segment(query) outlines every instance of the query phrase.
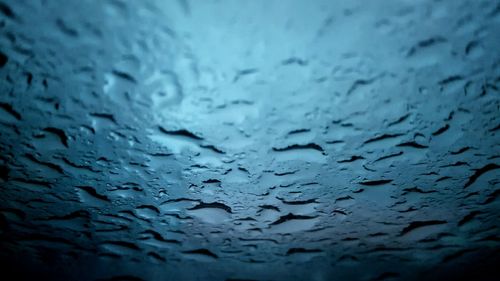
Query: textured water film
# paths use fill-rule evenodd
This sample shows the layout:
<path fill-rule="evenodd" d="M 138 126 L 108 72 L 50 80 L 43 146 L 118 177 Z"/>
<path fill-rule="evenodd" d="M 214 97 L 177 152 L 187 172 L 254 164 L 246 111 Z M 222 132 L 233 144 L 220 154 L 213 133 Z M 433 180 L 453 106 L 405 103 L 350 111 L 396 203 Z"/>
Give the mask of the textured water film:
<path fill-rule="evenodd" d="M 500 0 L 429 0 L 315 1 L 113 0 L 1 0 L 0 5 L 0 263 L 2 280 L 293 280 L 500 280 L 500 239 Z"/>

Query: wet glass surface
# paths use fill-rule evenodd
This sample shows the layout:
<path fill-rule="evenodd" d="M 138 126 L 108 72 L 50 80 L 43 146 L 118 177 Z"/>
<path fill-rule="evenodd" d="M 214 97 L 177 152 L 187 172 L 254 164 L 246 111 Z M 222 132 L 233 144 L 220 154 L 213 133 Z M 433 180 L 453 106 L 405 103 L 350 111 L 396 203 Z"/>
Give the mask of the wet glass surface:
<path fill-rule="evenodd" d="M 3 269 L 17 280 L 36 276 L 43 280 L 453 280 L 498 280 L 493 271 L 500 262 L 500 53 L 500 2 L 475 0 L 305 1 L 91 1 L 9 1 L 0 1 L 0 259 Z"/>

